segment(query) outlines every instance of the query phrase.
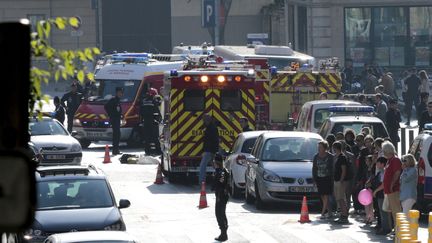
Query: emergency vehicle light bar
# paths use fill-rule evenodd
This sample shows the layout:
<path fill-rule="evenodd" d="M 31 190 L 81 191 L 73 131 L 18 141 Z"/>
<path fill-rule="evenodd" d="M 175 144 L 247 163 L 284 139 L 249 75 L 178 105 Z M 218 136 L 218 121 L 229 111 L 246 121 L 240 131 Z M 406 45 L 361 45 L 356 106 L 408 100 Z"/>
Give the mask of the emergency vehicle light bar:
<path fill-rule="evenodd" d="M 424 125 L 424 129 L 427 130 L 432 130 L 432 123 L 427 123 Z"/>
<path fill-rule="evenodd" d="M 369 113 L 374 112 L 374 107 L 370 106 L 333 106 L 329 107 L 329 109 L 330 112 L 350 112 L 365 113 Z"/>

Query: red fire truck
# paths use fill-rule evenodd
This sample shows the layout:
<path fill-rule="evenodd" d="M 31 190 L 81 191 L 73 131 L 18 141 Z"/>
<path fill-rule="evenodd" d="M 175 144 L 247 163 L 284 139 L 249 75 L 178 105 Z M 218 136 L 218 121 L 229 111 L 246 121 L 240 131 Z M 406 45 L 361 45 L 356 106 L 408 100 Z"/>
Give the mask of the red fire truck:
<path fill-rule="evenodd" d="M 89 97 L 82 102 L 74 117 L 74 129 L 77 133 L 77 138 L 83 147 L 88 147 L 92 141 L 112 141 L 112 130 L 106 113 L 104 109 L 104 105 L 115 93 L 115 87 L 122 87 L 124 90 L 124 95 L 121 101 L 124 119 L 121 122 L 121 141 L 125 141 L 130 145 L 136 145 L 141 142 L 138 131 L 139 119 L 139 108 L 142 97 L 150 87 L 160 88 L 163 77 L 163 72 L 172 69 L 182 69 L 184 62 L 162 62 L 150 58 L 148 54 L 138 53 L 124 53 L 110 55 L 102 65 L 98 67 L 95 77 L 97 89 L 97 95 Z"/>
<path fill-rule="evenodd" d="M 213 68 L 180 71 L 172 71 L 166 74 L 163 91 L 164 103 L 164 120 L 163 137 L 161 141 L 163 154 L 162 158 L 163 172 L 169 176 L 170 180 L 189 174 L 194 174 L 198 172 L 203 145 L 203 127 L 202 114 L 209 113 L 217 120 L 220 139 L 220 148 L 229 151 L 235 138 L 242 129 L 239 123 L 239 118 L 244 117 L 248 119 L 250 127 L 255 128 L 255 74 L 253 70 L 228 70 Z M 207 171 L 213 171 L 210 167 Z"/>

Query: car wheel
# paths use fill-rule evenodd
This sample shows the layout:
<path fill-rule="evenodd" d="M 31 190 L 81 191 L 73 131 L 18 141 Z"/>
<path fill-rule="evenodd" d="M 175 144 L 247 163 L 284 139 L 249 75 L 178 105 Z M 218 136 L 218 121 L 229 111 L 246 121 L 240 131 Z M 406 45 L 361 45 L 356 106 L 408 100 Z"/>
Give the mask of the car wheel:
<path fill-rule="evenodd" d="M 231 171 L 230 182 L 231 196 L 234 198 L 240 198 L 241 194 L 241 189 L 236 186 L 234 179 L 232 175 L 232 173 Z"/>
<path fill-rule="evenodd" d="M 255 205 L 256 209 L 261 210 L 265 208 L 265 205 L 260 196 L 258 187 L 256 181 L 255 184 Z"/>
<path fill-rule="evenodd" d="M 80 143 L 82 148 L 88 148 L 90 146 L 91 142 L 90 140 L 84 139 L 80 139 L 79 142 Z"/>
<path fill-rule="evenodd" d="M 245 200 L 247 204 L 252 204 L 254 200 L 254 199 L 250 193 L 248 187 L 246 179 L 245 182 L 246 180 L 245 191 Z"/>

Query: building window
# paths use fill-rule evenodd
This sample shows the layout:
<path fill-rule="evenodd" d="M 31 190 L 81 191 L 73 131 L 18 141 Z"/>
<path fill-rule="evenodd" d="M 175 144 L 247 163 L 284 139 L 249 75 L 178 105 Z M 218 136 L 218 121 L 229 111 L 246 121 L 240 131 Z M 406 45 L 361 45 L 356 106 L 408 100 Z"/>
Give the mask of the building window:
<path fill-rule="evenodd" d="M 430 66 L 432 58 L 431 54 L 432 46 L 432 6 L 426 6 L 422 7 L 383 7 L 361 8 L 345 8 L 345 51 L 346 57 L 353 59 L 354 67 L 360 67 L 367 63 L 374 62 L 380 66 L 400 68 L 408 66 Z"/>
<path fill-rule="evenodd" d="M 432 7 L 411 7 L 409 13 L 410 11 L 410 45 L 412 49 L 412 53 L 414 54 L 414 64 L 417 66 L 429 66 L 431 62 L 431 57 L 430 53 L 432 41 Z"/>
<path fill-rule="evenodd" d="M 37 22 L 42 21 L 40 20 L 44 20 L 46 19 L 44 14 L 28 14 L 27 17 L 28 20 L 30 21 L 31 27 L 32 32 L 36 32 L 37 30 L 36 31 L 36 26 Z"/>
<path fill-rule="evenodd" d="M 362 66 L 370 60 L 372 56 L 371 53 L 371 9 L 367 8 L 348 8 L 345 12 L 345 36 L 346 48 L 347 56 L 351 58 L 355 67 L 359 67 Z"/>

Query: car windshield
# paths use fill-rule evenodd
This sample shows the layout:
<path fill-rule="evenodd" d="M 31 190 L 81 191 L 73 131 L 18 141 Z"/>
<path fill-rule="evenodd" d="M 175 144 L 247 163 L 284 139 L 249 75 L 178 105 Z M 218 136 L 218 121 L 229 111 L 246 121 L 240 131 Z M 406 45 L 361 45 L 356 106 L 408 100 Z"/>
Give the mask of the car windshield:
<path fill-rule="evenodd" d="M 29 122 L 29 131 L 31 136 L 48 135 L 68 135 L 68 132 L 57 122 L 53 120 L 35 120 Z"/>
<path fill-rule="evenodd" d="M 67 209 L 82 208 L 92 208 L 113 207 L 113 201 L 106 181 L 101 179 L 94 180 L 82 179 L 77 180 L 63 180 L 43 181 L 37 183 L 37 210 L 44 210 Z"/>
<path fill-rule="evenodd" d="M 89 97 L 89 100 L 94 101 L 106 101 L 112 98 L 116 93 L 116 87 L 122 87 L 124 91 L 123 98 L 119 101 L 124 102 L 132 102 L 135 98 L 136 94 L 141 82 L 140 80 L 96 80 L 97 92 L 97 96 Z"/>
<path fill-rule="evenodd" d="M 361 133 L 362 128 L 365 127 L 369 127 L 371 131 L 371 135 L 376 138 L 377 137 L 388 137 L 387 131 L 383 125 L 384 124 L 378 123 L 372 123 L 352 122 L 345 122 L 341 123 L 336 123 L 333 128 L 331 132 L 333 134 L 335 134 L 339 132 L 345 133 L 346 130 L 350 129 L 354 130 L 355 134 L 357 134 Z"/>
<path fill-rule="evenodd" d="M 314 127 L 316 128 L 320 128 L 324 122 L 330 115 L 330 111 L 327 109 L 318 109 L 315 111 L 314 118 Z"/>
<path fill-rule="evenodd" d="M 292 162 L 301 161 L 312 161 L 313 157 L 317 152 L 317 145 L 320 140 L 316 139 L 309 138 L 287 137 L 277 138 L 268 139 L 265 143 L 264 148 L 261 159 L 263 161 L 294 161 Z"/>

